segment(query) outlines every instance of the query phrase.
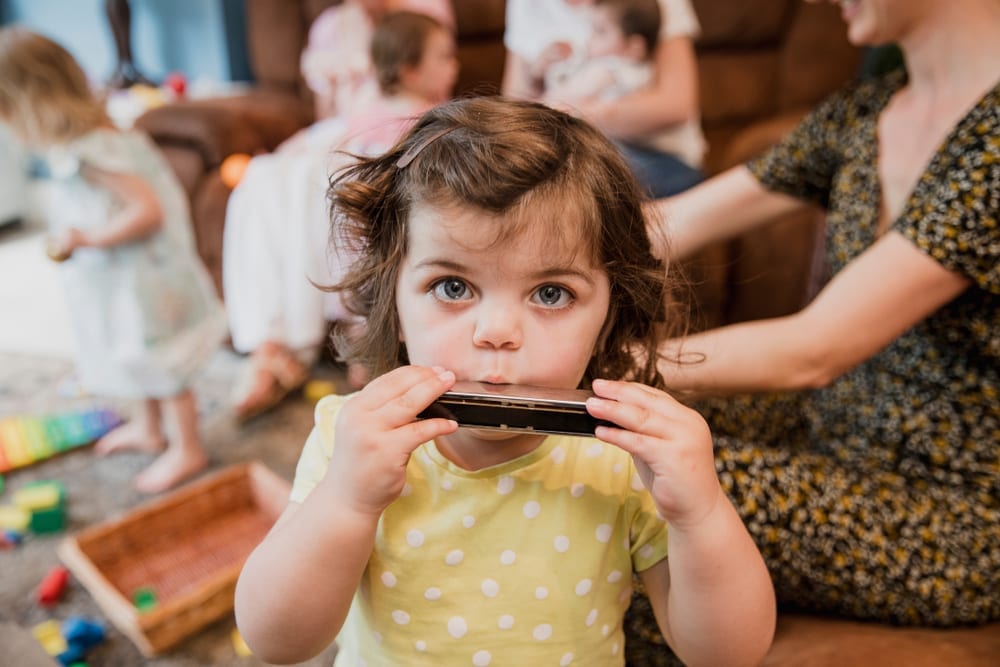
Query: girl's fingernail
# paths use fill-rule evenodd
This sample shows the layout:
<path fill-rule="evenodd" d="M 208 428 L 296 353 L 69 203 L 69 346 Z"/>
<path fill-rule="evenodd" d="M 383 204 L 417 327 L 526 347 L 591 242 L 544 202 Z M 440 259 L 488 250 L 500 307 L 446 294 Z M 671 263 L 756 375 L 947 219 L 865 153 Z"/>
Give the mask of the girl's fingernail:
<path fill-rule="evenodd" d="M 446 382 L 454 379 L 454 373 L 450 371 L 441 369 L 443 370 L 438 371 L 438 375 L 439 379 Z"/>

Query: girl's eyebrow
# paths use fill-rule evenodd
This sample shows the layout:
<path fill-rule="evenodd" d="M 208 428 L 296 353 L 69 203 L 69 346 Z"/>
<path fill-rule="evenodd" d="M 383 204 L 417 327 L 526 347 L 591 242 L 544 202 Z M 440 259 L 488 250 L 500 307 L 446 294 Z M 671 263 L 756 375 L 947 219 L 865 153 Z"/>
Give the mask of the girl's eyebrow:
<path fill-rule="evenodd" d="M 538 280 L 560 278 L 577 278 L 589 284 L 594 284 L 594 279 L 591 272 L 586 271 L 570 266 L 556 266 L 542 269 L 531 274 L 531 278 Z M 444 270 L 461 274 L 471 271 L 467 266 L 449 259 L 429 258 L 414 264 L 414 270 L 431 269 Z"/>

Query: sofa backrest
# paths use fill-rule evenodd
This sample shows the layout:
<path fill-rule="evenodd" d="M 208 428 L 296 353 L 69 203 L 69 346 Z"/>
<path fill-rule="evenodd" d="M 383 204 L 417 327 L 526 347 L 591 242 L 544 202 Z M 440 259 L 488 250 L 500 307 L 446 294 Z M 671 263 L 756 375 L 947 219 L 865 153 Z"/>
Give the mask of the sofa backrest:
<path fill-rule="evenodd" d="M 746 156 L 728 152 L 729 140 L 747 125 L 780 114 L 804 112 L 856 73 L 861 53 L 847 42 L 838 7 L 827 3 L 809 3 L 802 0 L 691 0 L 703 30 L 696 44 L 699 71 L 702 121 L 710 148 L 705 167 L 710 174 Z M 307 41 L 309 25 L 322 10 L 342 0 L 247 0 L 247 39 L 252 69 L 259 84 L 310 97 L 299 73 L 299 57 Z M 504 0 L 453 0 L 461 66 L 457 92 L 498 93 L 503 70 Z"/>

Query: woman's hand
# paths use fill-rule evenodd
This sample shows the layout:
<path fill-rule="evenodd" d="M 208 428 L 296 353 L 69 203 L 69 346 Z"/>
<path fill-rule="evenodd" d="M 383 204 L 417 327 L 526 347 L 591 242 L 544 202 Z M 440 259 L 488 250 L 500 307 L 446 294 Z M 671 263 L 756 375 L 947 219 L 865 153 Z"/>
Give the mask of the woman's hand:
<path fill-rule="evenodd" d="M 417 415 L 455 383 L 454 374 L 441 368 L 406 366 L 394 370 L 374 380 L 342 406 L 335 423 L 335 447 L 328 471 L 322 483 L 332 486 L 331 491 L 347 506 L 359 512 L 377 516 L 400 495 L 405 481 L 406 468 L 410 455 L 418 446 L 436 437 L 454 432 L 458 428 L 455 421 L 439 418 L 417 420 Z"/>
<path fill-rule="evenodd" d="M 640 476 L 652 495 L 658 511 L 673 526 L 680 529 L 695 525 L 710 514 L 723 494 L 715 471 L 712 440 L 708 425 L 699 413 L 683 405 L 664 392 L 641 384 L 595 379 L 592 388 L 596 396 L 587 400 L 588 411 L 596 418 L 613 422 L 621 428 L 598 426 L 596 436 L 601 440 L 617 446 L 632 454 Z"/>

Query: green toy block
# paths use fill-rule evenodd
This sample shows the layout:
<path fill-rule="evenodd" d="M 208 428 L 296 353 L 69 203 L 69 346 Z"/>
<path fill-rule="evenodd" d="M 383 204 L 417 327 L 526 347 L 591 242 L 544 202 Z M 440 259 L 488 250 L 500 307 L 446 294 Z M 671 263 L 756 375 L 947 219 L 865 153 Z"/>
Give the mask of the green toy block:
<path fill-rule="evenodd" d="M 57 532 L 65 529 L 65 515 L 66 497 L 65 488 L 61 482 L 53 480 L 41 480 L 27 484 L 17 492 L 14 503 L 22 506 L 22 502 L 18 502 L 19 498 L 24 499 L 23 507 L 31 513 L 29 528 L 32 532 L 39 534 Z M 39 506 L 36 501 L 40 498 L 49 498 L 44 506 Z"/>
<path fill-rule="evenodd" d="M 141 587 L 134 590 L 132 596 L 133 604 L 141 613 L 149 611 L 156 607 L 157 603 L 157 598 L 154 590 L 150 587 Z"/>

